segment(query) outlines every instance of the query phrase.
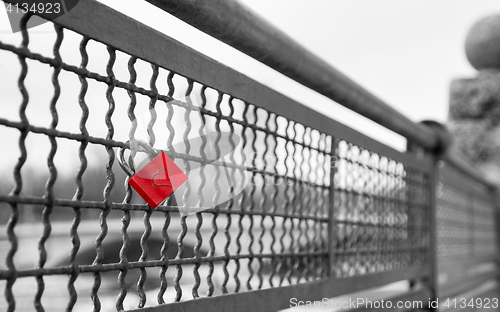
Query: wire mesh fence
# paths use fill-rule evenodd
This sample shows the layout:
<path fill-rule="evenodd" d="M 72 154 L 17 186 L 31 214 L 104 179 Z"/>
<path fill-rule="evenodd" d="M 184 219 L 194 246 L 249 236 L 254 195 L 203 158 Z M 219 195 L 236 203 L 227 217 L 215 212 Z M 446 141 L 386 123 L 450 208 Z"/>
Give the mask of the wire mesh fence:
<path fill-rule="evenodd" d="M 470 179 L 453 165 L 445 162 L 440 170 L 440 181 L 436 190 L 438 199 L 436 215 L 437 227 L 437 255 L 439 278 L 439 292 L 446 293 L 446 289 L 452 285 L 459 285 L 483 275 L 494 277 L 498 268 L 496 260 L 498 252 L 498 231 L 497 224 L 498 216 L 496 198 L 487 187 L 475 181 Z M 464 311 L 479 311 L 496 307 L 493 301 L 488 301 L 493 298 L 498 299 L 498 290 L 494 288 L 488 291 L 488 295 L 477 294 L 466 300 L 464 296 L 458 297 L 457 302 L 462 301 L 457 310 Z M 482 307 L 474 304 L 475 300 L 480 300 L 491 303 Z"/>
<path fill-rule="evenodd" d="M 442 267 L 457 263 L 462 263 L 476 259 L 494 257 L 498 251 L 496 220 L 497 215 L 495 199 L 486 187 L 474 181 L 468 179 L 451 165 L 447 164 L 443 169 L 441 182 L 437 191 L 439 200 L 437 212 L 439 252 L 438 258 Z"/>
<path fill-rule="evenodd" d="M 4 98 L 17 110 L 4 110 L 0 116 L 0 136 L 12 138 L 3 145 L 13 156 L 0 195 L 3 232 L 0 241 L 5 265 L 0 265 L 0 283 L 6 290 L 0 302 L 8 311 L 49 310 L 124 310 L 228 294 L 293 287 L 315 281 L 356 280 L 347 290 L 355 291 L 407 279 L 418 280 L 427 274 L 432 263 L 431 228 L 432 167 L 430 161 L 392 150 L 349 129 L 328 130 L 323 126 L 305 121 L 304 115 L 278 107 L 274 99 L 263 96 L 259 102 L 254 102 L 188 75 L 177 72 L 160 63 L 113 46 L 61 24 L 54 23 L 53 44 L 34 47 L 30 30 L 22 31 L 19 44 L 0 41 L 0 55 L 18 64 L 18 73 L 9 74 L 8 80 L 17 83 Z M 454 186 L 455 181 L 443 180 L 437 213 L 439 241 L 437 254 L 441 265 L 497 254 L 494 211 L 494 203 L 486 190 L 461 189 Z M 165 150 L 169 156 L 183 163 L 190 173 L 191 182 L 182 189 L 181 203 L 169 198 L 154 210 L 135 194 L 127 182 L 140 165 L 142 153 L 134 153 L 132 144 L 141 138 L 154 150 Z M 217 133 L 228 132 L 241 140 L 224 142 L 219 134 L 213 143 L 217 160 L 230 145 L 226 157 L 238 165 L 206 168 L 205 140 L 200 145 L 192 144 L 208 130 Z M 201 206 L 213 198 L 218 204 L 187 216 L 178 212 L 190 205 Z M 224 177 L 233 182 L 232 187 L 222 187 Z M 221 66 L 217 75 L 229 75 L 225 67 Z M 30 16 L 26 15 L 21 22 L 24 30 Z M 291 108 L 295 104 L 282 97 Z M 329 124 L 338 124 L 323 116 Z M 134 27 L 139 22 L 128 20 Z"/>

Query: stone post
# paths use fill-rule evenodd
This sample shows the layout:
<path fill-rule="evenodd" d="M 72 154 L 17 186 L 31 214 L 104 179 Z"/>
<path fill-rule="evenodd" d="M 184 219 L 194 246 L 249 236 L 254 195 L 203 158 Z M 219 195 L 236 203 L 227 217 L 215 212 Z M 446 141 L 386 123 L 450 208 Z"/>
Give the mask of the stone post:
<path fill-rule="evenodd" d="M 478 70 L 477 77 L 457 79 L 452 81 L 450 89 L 450 102 L 448 126 L 454 138 L 454 147 L 461 151 L 464 155 L 479 167 L 484 168 L 489 178 L 500 183 L 500 14 L 484 18 L 473 25 L 466 39 L 465 48 L 467 57 L 472 66 Z"/>

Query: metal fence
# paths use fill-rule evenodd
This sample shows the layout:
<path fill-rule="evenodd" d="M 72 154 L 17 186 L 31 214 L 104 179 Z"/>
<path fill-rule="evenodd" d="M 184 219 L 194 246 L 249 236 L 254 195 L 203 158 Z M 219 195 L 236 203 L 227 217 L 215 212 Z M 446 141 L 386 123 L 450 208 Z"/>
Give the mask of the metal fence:
<path fill-rule="evenodd" d="M 437 236 L 437 269 L 440 279 L 437 292 L 441 298 L 451 298 L 479 288 L 484 282 L 489 280 L 491 284 L 484 292 L 491 291 L 496 285 L 498 246 L 498 206 L 496 197 L 491 195 L 491 190 L 483 184 L 471 179 L 467 179 L 466 175 L 451 164 L 445 164 L 440 171 L 440 181 L 437 188 L 437 209 L 436 214 Z M 460 296 L 462 298 L 477 298 L 481 295 L 476 293 L 471 297 Z M 494 293 L 493 298 L 498 298 L 498 293 Z M 465 307 L 474 311 L 472 307 Z"/>
<path fill-rule="evenodd" d="M 425 152 L 399 152 L 308 108 L 146 26 L 93 0 L 81 0 L 77 7 L 54 22 L 55 36 L 52 56 L 30 50 L 30 30 L 23 31 L 21 45 L 0 42 L 0 54 L 17 57 L 20 67 L 17 83 L 21 97 L 18 116 L 0 116 L 0 135 L 18 137 L 18 146 L 5 146 L 5 150 L 20 156 L 11 173 L 14 185 L 12 191 L 0 193 L 0 202 L 11 207 L 1 249 L 6 261 L 0 272 L 6 296 L 0 302 L 9 311 L 66 309 L 103 311 L 131 309 L 178 311 L 274 311 L 290 307 L 290 298 L 304 301 L 335 297 L 407 280 L 409 285 L 391 301 L 461 297 L 496 297 L 498 243 L 496 190 L 466 163 L 459 162 L 455 155 L 444 156 L 444 163 L 431 150 L 439 145 L 439 136 L 430 128 L 409 121 L 335 71 L 326 88 L 303 77 L 297 80 L 395 131 L 424 148 Z M 192 120 L 200 113 L 206 127 L 240 136 L 242 144 L 229 155 L 242 160 L 245 166 L 228 170 L 234 181 L 242 181 L 241 170 L 248 173 L 252 181 L 239 195 L 212 208 L 189 216 L 179 216 L 179 205 L 168 200 L 153 211 L 147 204 L 136 201 L 127 182 L 132 172 L 123 172 L 116 161 L 135 139 L 139 112 L 147 112 L 147 144 L 158 149 L 204 131 Z M 42 105 L 26 84 L 31 68 L 40 65 L 52 68 L 50 102 L 44 104 L 51 117 L 50 125 L 41 125 L 27 114 L 31 105 Z M 64 195 L 56 183 L 64 173 L 56 159 L 64 145 L 78 160 L 72 195 Z M 30 155 L 38 166 L 49 169 L 45 188 L 37 194 L 26 191 L 31 172 L 24 168 Z M 211 185 L 215 196 L 222 196 L 221 175 L 218 168 L 212 176 L 201 170 L 198 186 L 185 189 L 203 202 L 202 190 Z M 184 160 L 188 168 L 207 161 L 187 144 L 183 152 L 168 150 L 170 156 Z M 61 55 L 66 37 L 79 37 L 79 65 Z M 91 45 L 106 52 L 106 68 L 88 69 L 93 60 L 86 48 Z M 103 181 L 88 167 L 90 150 L 105 151 L 105 158 L 98 158 Z M 44 140 L 50 147 L 47 156 L 30 149 L 30 140 Z M 60 130 L 59 120 L 75 118 L 79 131 Z M 80 86 L 78 92 L 64 94 L 63 79 Z M 151 67 L 147 75 L 136 71 L 138 61 Z M 64 214 L 73 221 L 55 224 L 54 217 Z M 176 1 L 152 2 L 165 10 Z M 88 130 L 97 124 L 105 126 L 105 134 Z M 120 115 L 127 118 L 128 130 L 116 122 Z M 88 194 L 96 185 L 102 185 L 102 195 Z M 190 96 L 202 99 L 199 106 L 183 99 Z M 38 225 L 22 222 L 33 213 Z M 133 169 L 136 165 L 131 157 L 121 159 Z M 60 255 L 66 245 L 62 259 L 49 258 L 51 251 Z M 35 268 L 26 266 L 27 258 L 36 258 Z M 277 71 L 285 67 L 265 57 Z M 60 112 L 69 102 L 76 103 L 70 111 Z M 155 133 L 166 133 L 166 141 L 158 141 Z M 288 74 L 296 79 L 301 73 L 288 68 Z M 219 156 L 223 145 L 216 140 L 215 148 Z M 30 286 L 36 289 L 32 297 L 25 295 Z M 24 29 L 30 17 L 26 15 L 21 22 Z M 95 245 L 84 237 L 95 235 Z M 182 6 L 176 12 L 187 18 Z M 190 17 L 199 17 L 204 6 Z M 62 295 L 61 281 L 68 283 Z"/>

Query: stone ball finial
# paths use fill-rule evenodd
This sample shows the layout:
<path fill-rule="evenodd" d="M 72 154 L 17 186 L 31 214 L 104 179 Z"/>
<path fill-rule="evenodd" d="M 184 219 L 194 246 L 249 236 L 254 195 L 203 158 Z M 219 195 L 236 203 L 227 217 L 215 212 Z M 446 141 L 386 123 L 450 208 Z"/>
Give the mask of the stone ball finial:
<path fill-rule="evenodd" d="M 500 15 L 492 15 L 484 18 L 475 23 L 470 30 L 466 38 L 465 45 L 466 54 L 469 61 L 474 68 L 478 70 L 487 69 L 500 69 Z"/>

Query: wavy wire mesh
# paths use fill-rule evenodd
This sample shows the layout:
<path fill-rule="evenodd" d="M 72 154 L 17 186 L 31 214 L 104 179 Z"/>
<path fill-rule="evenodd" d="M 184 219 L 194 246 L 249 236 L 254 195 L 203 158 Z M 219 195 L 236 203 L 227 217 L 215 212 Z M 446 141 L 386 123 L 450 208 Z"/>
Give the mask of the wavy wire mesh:
<path fill-rule="evenodd" d="M 21 96 L 18 116 L 0 120 L 3 135 L 17 137 L 17 154 L 10 194 L 2 188 L 0 202 L 11 206 L 2 243 L 6 250 L 5 267 L 0 267 L 0 278 L 5 288 L 5 296 L 0 303 L 7 306 L 7 311 L 49 310 L 64 307 L 69 311 L 127 309 L 214 295 L 295 284 L 329 276 L 344 277 L 401 269 L 426 263 L 428 255 L 428 176 L 420 171 L 255 106 L 176 74 L 54 25 L 55 33 L 52 55 L 34 52 L 30 46 L 30 31 L 22 32 L 21 46 L 0 42 L 1 55 L 17 57 L 20 68 L 17 84 Z M 152 147 L 163 148 L 203 132 L 191 121 L 201 112 L 205 128 L 236 133 L 241 139 L 241 145 L 229 154 L 243 162 L 252 182 L 236 197 L 212 209 L 182 218 L 176 206 L 168 201 L 153 212 L 127 185 L 128 177 L 114 161 L 120 148 L 129 149 L 128 141 L 142 135 Z M 220 175 L 208 176 L 201 171 L 200 185 L 185 192 L 199 192 L 207 184 L 215 185 L 215 197 L 225 191 L 218 187 Z M 41 91 L 32 86 L 30 74 L 35 74 L 36 84 L 43 83 L 42 68 L 52 70 L 44 79 L 52 84 Z M 49 102 L 49 119 L 43 120 L 43 96 L 52 92 Z M 199 99 L 202 107 L 194 106 L 188 101 L 171 101 L 190 95 Z M 186 153 L 178 155 L 191 167 L 189 143 L 184 145 Z M 234 181 L 238 181 L 238 170 L 227 168 Z M 80 43 L 77 54 L 65 41 Z M 332 184 L 335 190 L 333 211 L 330 205 Z M 132 154 L 126 161 L 133 168 L 136 164 Z M 67 293 L 59 290 L 67 283 Z"/>
<path fill-rule="evenodd" d="M 2 119 L 1 124 L 21 130 L 19 144 L 22 154 L 14 171 L 16 186 L 12 194 L 1 199 L 10 202 L 12 214 L 7 227 L 10 250 L 7 256 L 7 270 L 1 272 L 6 281 L 6 299 L 9 310 L 14 310 L 16 302 L 12 288 L 24 277 L 36 276 L 38 288 L 34 304 L 38 310 L 42 310 L 42 296 L 48 275 L 68 274 L 69 311 L 83 294 L 90 296 L 95 310 L 108 309 L 110 296 L 116 297 L 116 310 L 123 310 L 125 298 L 130 297 L 131 280 L 137 280 L 138 302 L 130 303 L 125 307 L 143 307 L 148 299 L 154 304 L 212 295 L 302 282 L 326 275 L 327 267 L 326 224 L 330 158 L 328 154 L 330 138 L 313 130 L 212 90 L 153 65 L 149 90 L 136 86 L 135 56 L 130 57 L 128 64 L 129 82 L 119 81 L 114 74 L 117 51 L 107 46 L 108 59 L 105 75 L 87 70 L 89 38 L 82 38 L 80 45 L 81 65 L 73 66 L 62 62 L 59 52 L 66 31 L 56 25 L 57 38 L 52 58 L 29 51 L 29 32 L 24 32 L 21 48 L 1 43 L 0 49 L 18 54 L 22 69 L 18 84 L 24 99 L 20 108 L 21 123 Z M 133 203 L 132 191 L 127 185 L 122 198 L 110 196 L 112 190 L 123 185 L 127 178 L 115 164 L 115 148 L 128 148 L 126 141 L 115 139 L 114 112 L 118 105 L 126 105 L 131 127 L 127 133 L 129 141 L 137 131 L 136 112 L 140 94 L 150 98 L 145 112 L 151 113 L 147 128 L 148 143 L 155 147 L 156 126 L 160 125 L 169 138 L 159 146 L 171 145 L 177 135 L 185 141 L 191 129 L 190 120 L 193 107 L 181 102 L 169 103 L 178 88 L 186 95 L 197 93 L 202 99 L 202 111 L 207 127 L 228 129 L 242 136 L 241 156 L 254 155 L 251 160 L 252 183 L 240 196 L 205 213 L 187 217 L 179 217 L 175 207 L 164 206 L 156 209 L 154 214 L 146 205 Z M 27 60 L 34 60 L 55 67 L 52 78 L 54 93 L 50 108 L 53 121 L 50 128 L 32 126 L 25 113 L 29 102 L 29 93 L 24 84 L 28 70 Z M 44 205 L 42 216 L 43 234 L 39 241 L 40 259 L 36 269 L 20 269 L 15 266 L 14 257 L 18 248 L 14 229 L 23 204 Z M 26 138 L 34 133 L 50 136 L 51 149 L 48 160 L 50 175 L 44 196 L 20 197 L 23 183 L 21 172 L 27 156 Z M 54 261 L 55 267 L 45 266 L 47 250 L 45 244 L 50 234 L 52 210 L 56 207 L 73 207 L 74 217 L 70 232 L 72 246 L 69 261 Z M 77 100 L 81 108 L 80 133 L 56 131 L 58 117 L 59 77 L 61 69 L 79 75 L 80 89 L 72 100 Z M 76 174 L 75 195 L 70 199 L 60 198 L 53 193 L 58 171 L 53 160 L 58 148 L 59 138 L 79 141 L 79 167 Z M 94 173 L 85 171 L 89 165 L 87 150 L 92 143 L 104 148 L 107 154 L 104 198 L 85 198 L 84 176 Z M 92 118 L 92 122 L 105 122 L 107 129 L 106 137 L 90 136 L 87 126 L 91 119 L 87 93 L 91 79 L 106 84 L 105 98 L 108 108 L 102 120 Z M 95 213 L 82 220 L 82 208 L 96 208 L 101 210 L 98 225 L 101 229 L 85 235 L 97 234 L 95 247 L 80 248 L 82 223 L 91 228 Z M 128 231 L 135 210 L 144 211 L 144 231 L 140 237 Z M 110 228 L 117 225 L 111 216 L 113 210 L 122 210 L 120 248 Z M 76 283 L 91 272 L 93 277 L 90 295 L 83 286 L 77 291 Z M 157 92 L 158 77 L 161 70 L 165 76 L 166 94 Z M 117 88 L 125 89 L 130 99 L 125 103 L 117 101 Z M 118 289 L 103 284 L 108 283 L 113 272 L 118 275 Z M 139 258 L 133 258 L 129 252 L 135 242 L 140 250 Z M 156 108 L 161 104 L 166 117 L 160 124 Z M 174 128 L 173 118 L 186 122 Z M 218 183 L 216 175 L 210 183 Z M 54 302 L 45 302 L 49 307 Z"/>
<path fill-rule="evenodd" d="M 498 217 L 494 198 L 489 190 L 465 175 L 446 162 L 441 170 L 441 175 L 437 190 L 437 207 L 436 212 L 438 268 L 441 274 L 440 279 L 441 284 L 451 283 L 467 279 L 479 273 L 490 270 L 495 267 L 491 263 L 498 252 L 498 247 L 496 221 Z M 473 261 L 482 261 L 483 265 L 479 265 Z"/>
<path fill-rule="evenodd" d="M 334 270 L 336 276 L 349 276 L 394 270 L 426 264 L 428 258 L 429 236 L 428 238 L 429 220 L 428 206 L 429 202 L 429 183 L 428 176 L 420 171 L 364 149 L 341 140 L 337 146 L 338 164 L 334 182 L 337 187 L 334 203 L 334 218 L 336 225 Z"/>

